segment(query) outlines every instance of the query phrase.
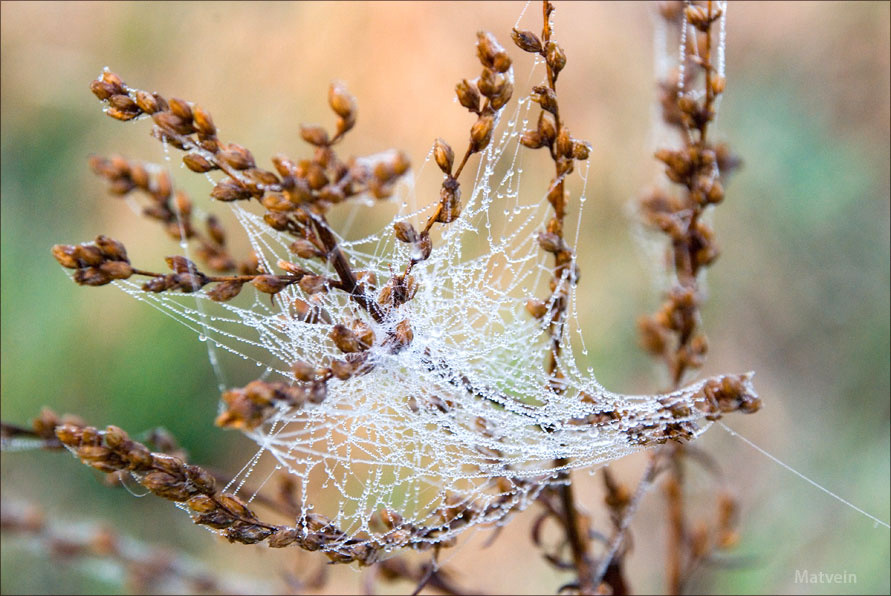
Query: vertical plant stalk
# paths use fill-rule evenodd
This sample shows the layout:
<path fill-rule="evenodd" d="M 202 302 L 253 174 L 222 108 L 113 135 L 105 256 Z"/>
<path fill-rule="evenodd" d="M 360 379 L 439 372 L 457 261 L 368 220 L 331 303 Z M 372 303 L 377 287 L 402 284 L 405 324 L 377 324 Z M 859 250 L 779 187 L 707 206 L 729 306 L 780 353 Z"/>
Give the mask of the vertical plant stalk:
<path fill-rule="evenodd" d="M 667 177 L 682 188 L 678 198 L 656 191 L 641 200 L 641 210 L 646 223 L 667 235 L 675 285 L 668 291 L 660 311 L 639 320 L 642 343 L 646 350 L 664 362 L 670 378 L 670 391 L 679 388 L 687 373 L 702 366 L 708 349 L 706 337 L 702 332 L 700 307 L 703 299 L 698 277 L 718 256 L 713 230 L 701 219 L 707 208 L 724 200 L 724 189 L 721 180 L 736 164 L 724 146 L 717 147 L 708 140 L 708 129 L 716 114 L 715 103 L 727 83 L 713 65 L 714 41 L 712 26 L 723 14 L 712 0 L 703 3 L 667 4 L 662 6 L 662 18 L 681 27 L 681 38 L 686 45 L 676 80 L 662 82 L 663 120 L 678 130 L 684 144 L 681 150 L 659 149 L 655 156 L 665 164 Z M 667 458 L 667 478 L 664 486 L 669 528 L 666 561 L 666 590 L 673 594 L 681 593 L 692 569 L 714 548 L 707 531 L 691 532 L 685 510 L 685 445 L 679 442 L 667 444 L 652 457 Z M 700 72 L 704 83 L 704 94 L 700 97 L 684 89 L 697 79 Z M 719 520 L 719 531 L 724 533 L 724 522 Z M 718 547 L 728 541 L 718 538 Z"/>
<path fill-rule="evenodd" d="M 538 237 L 540 248 L 554 255 L 554 267 L 550 284 L 551 296 L 546 302 L 531 299 L 527 304 L 527 310 L 538 319 L 548 318 L 547 329 L 550 340 L 547 368 L 551 391 L 559 393 L 564 390 L 559 362 L 564 331 L 570 284 L 576 284 L 579 274 L 572 249 L 566 242 L 564 236 L 564 224 L 567 208 L 565 178 L 574 169 L 573 161 L 588 159 L 589 148 L 586 143 L 572 138 L 560 115 L 556 84 L 559 74 L 566 64 L 565 51 L 552 39 L 553 33 L 550 19 L 555 7 L 547 0 L 542 1 L 542 29 L 540 38 L 530 31 L 513 30 L 513 40 L 522 50 L 540 55 L 546 61 L 547 85 L 534 86 L 532 99 L 542 107 L 536 130 L 525 131 L 521 139 L 522 145 L 534 149 L 547 147 L 556 171 L 547 191 L 547 198 L 553 209 L 553 216 Z M 590 540 L 587 530 L 590 526 L 588 516 L 577 506 L 569 471 L 559 472 L 560 485 L 545 492 L 555 492 L 560 506 L 550 508 L 551 513 L 559 519 L 572 555 L 572 563 L 577 579 L 575 586 L 581 594 L 593 594 L 596 590 Z M 563 468 L 570 462 L 567 458 L 555 459 L 555 468 Z"/>

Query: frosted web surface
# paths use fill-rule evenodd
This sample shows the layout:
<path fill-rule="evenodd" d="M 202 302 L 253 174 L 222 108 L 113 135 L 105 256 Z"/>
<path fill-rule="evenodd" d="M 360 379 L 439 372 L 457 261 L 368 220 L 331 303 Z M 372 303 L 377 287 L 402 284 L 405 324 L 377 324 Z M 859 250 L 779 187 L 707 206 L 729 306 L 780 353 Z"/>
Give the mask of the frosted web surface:
<path fill-rule="evenodd" d="M 711 424 L 700 406 L 704 381 L 668 395 L 629 396 L 608 392 L 590 372 L 577 368 L 571 338 L 580 332 L 577 324 L 566 324 L 558 366 L 564 377 L 559 391 L 554 391 L 545 364 L 550 350 L 546 328 L 524 310 L 527 298 L 543 296 L 552 274 L 550 260 L 535 241 L 551 214 L 545 188 L 523 189 L 518 137 L 528 124 L 531 102 L 524 98 L 502 117 L 492 142 L 481 157 L 475 179 L 462 181 L 464 207 L 460 218 L 443 228 L 430 257 L 412 269 L 419 286 L 415 297 L 377 322 L 340 291 L 306 295 L 296 284 L 288 287 L 272 300 L 247 288 L 235 302 L 215 303 L 202 292 L 188 295 L 143 292 L 138 282 L 115 282 L 125 291 L 195 330 L 213 349 L 256 361 L 262 379 L 294 382 L 290 367 L 297 359 L 321 368 L 343 355 L 328 336 L 334 324 L 359 320 L 373 329 L 377 342 L 369 351 L 367 372 L 344 380 L 330 379 L 324 401 L 295 408 L 284 407 L 257 429 L 244 431 L 259 447 L 227 490 L 237 491 L 247 500 L 279 473 L 297 477 L 302 513 L 293 523 L 305 528 L 309 512 L 324 514 L 344 535 L 323 548 L 330 551 L 363 541 L 388 548 L 441 542 L 474 525 L 501 522 L 509 512 L 525 508 L 563 470 L 606 463 L 665 440 L 668 430 L 683 425 L 687 438 L 695 438 Z M 411 245 L 397 242 L 389 225 L 376 234 L 358 239 L 339 238 L 353 269 L 374 273 L 380 287 L 411 258 Z M 278 259 L 294 260 L 287 248 L 294 238 L 273 230 L 247 208 L 231 205 L 266 271 L 275 272 Z M 409 320 L 414 338 L 407 348 L 396 353 L 382 343 L 402 320 Z M 393 221 L 424 221 L 434 206 L 421 201 L 420 210 L 401 209 Z M 316 309 L 315 323 L 294 316 L 293 301 L 304 300 Z M 403 521 L 389 526 L 380 524 L 380 510 L 398 511 Z M 303 260 L 300 265 L 323 275 L 334 275 L 332 266 Z M 577 315 L 576 292 L 571 287 L 568 318 Z"/>

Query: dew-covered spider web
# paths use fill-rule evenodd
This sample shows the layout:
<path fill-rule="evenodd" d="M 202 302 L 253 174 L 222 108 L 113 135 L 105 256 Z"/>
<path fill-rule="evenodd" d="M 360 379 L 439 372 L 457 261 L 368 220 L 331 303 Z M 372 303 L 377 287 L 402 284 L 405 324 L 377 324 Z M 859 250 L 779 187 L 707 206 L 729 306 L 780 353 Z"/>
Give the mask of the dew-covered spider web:
<path fill-rule="evenodd" d="M 562 376 L 556 387 L 545 366 L 551 349 L 546 324 L 526 313 L 526 300 L 546 296 L 553 265 L 535 239 L 552 215 L 546 187 L 526 188 L 518 136 L 533 123 L 530 99 L 524 98 L 506 110 L 487 149 L 479 158 L 475 177 L 461 180 L 464 206 L 460 218 L 440 230 L 430 257 L 412 268 L 418 289 L 415 297 L 377 322 L 344 293 L 336 290 L 309 295 L 293 284 L 274 297 L 246 290 L 233 302 L 215 303 L 204 294 L 145 293 L 136 281 L 115 282 L 127 292 L 193 329 L 213 354 L 225 353 L 256 362 L 261 379 L 294 382 L 291 365 L 298 360 L 322 368 L 344 355 L 329 337 L 333 325 L 361 321 L 373 330 L 376 342 L 368 351 L 366 373 L 328 381 L 325 400 L 296 408 L 283 406 L 261 426 L 244 432 L 259 448 L 228 488 L 248 501 L 277 475 L 286 474 L 297 480 L 301 511 L 294 524 L 305 529 L 309 512 L 326 515 L 343 536 L 322 548 L 332 551 L 361 540 L 386 548 L 442 542 L 477 524 L 501 523 L 510 512 L 523 509 L 550 483 L 565 481 L 562 470 L 604 464 L 658 442 L 670 425 L 683 425 L 693 439 L 711 424 L 698 404 L 703 382 L 667 395 L 618 395 L 601 386 L 590 369 L 579 370 L 573 346 L 583 345 L 575 286 L 569 284 L 569 305 L 557 364 Z M 412 246 L 395 240 L 392 224 L 398 221 L 425 222 L 436 200 L 414 195 L 409 183 L 396 202 L 402 205 L 390 225 L 367 237 L 338 239 L 354 271 L 370 272 L 377 279 L 376 298 L 387 280 L 411 259 Z M 294 238 L 270 228 L 256 212 L 234 203 L 232 208 L 266 272 L 277 272 L 278 259 L 294 260 L 288 249 Z M 395 353 L 383 342 L 406 319 L 414 336 L 407 348 Z M 334 276 L 333 267 L 315 260 L 299 263 L 316 274 Z M 311 305 L 314 317 L 295 316 L 295 300 Z M 380 511 L 398 512 L 401 523 L 380 524 Z M 578 208 L 585 204 L 584 191 L 570 202 Z M 350 207 L 360 213 L 372 207 L 360 204 Z"/>

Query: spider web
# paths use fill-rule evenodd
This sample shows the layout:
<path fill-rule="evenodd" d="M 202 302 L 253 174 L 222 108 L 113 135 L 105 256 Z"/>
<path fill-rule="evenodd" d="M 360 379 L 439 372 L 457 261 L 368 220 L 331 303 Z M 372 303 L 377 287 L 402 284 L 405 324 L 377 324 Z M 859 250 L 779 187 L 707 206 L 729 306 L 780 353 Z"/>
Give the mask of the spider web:
<path fill-rule="evenodd" d="M 482 154 L 474 182 L 463 182 L 464 206 L 461 217 L 443 229 L 430 258 L 414 266 L 418 289 L 414 298 L 377 323 L 340 291 L 306 295 L 294 284 L 269 301 L 268 296 L 245 291 L 235 302 L 215 303 L 202 292 L 189 295 L 144 292 L 136 282 L 116 282 L 123 290 L 195 330 L 214 358 L 217 349 L 257 363 L 261 378 L 294 382 L 290 367 L 297 359 L 321 368 L 343 355 L 328 337 L 332 324 L 359 320 L 373 329 L 377 342 L 369 351 L 370 371 L 344 380 L 330 379 L 325 401 L 292 409 L 284 406 L 261 427 L 244 432 L 259 448 L 226 490 L 242 493 L 258 490 L 280 473 L 298 478 L 300 513 L 294 524 L 305 529 L 309 512 L 323 513 L 345 533 L 343 540 L 322 547 L 333 551 L 356 539 L 389 549 L 413 543 L 444 541 L 477 524 L 502 523 L 510 512 L 523 509 L 550 483 L 561 482 L 561 470 L 603 464 L 639 450 L 671 424 L 685 423 L 695 438 L 711 424 L 693 402 L 704 381 L 668 395 L 629 396 L 609 392 L 598 383 L 591 370 L 582 371 L 576 366 L 572 338 L 581 339 L 575 286 L 570 286 L 568 317 L 557 365 L 564 375 L 556 392 L 544 365 L 551 348 L 545 324 L 525 313 L 525 300 L 543 295 L 553 270 L 535 238 L 552 215 L 544 189 L 521 191 L 523 171 L 518 159 L 519 136 L 529 125 L 531 101 L 525 97 L 500 121 L 491 145 Z M 340 245 L 354 269 L 373 273 L 378 280 L 386 280 L 411 258 L 411 246 L 396 241 L 390 224 L 376 234 L 357 239 L 340 238 Z M 287 247 L 294 239 L 269 228 L 260 216 L 234 203 L 232 208 L 266 271 L 273 272 L 278 258 L 290 259 Z M 407 348 L 395 354 L 380 342 L 407 318 L 414 336 Z M 434 531 L 409 533 L 381 527 L 373 515 L 383 509 L 400 513 L 406 525 Z M 294 316 L 290 305 L 300 299 L 327 314 L 322 322 L 309 323 Z M 392 221 L 425 221 L 433 205 L 414 210 L 401 209 Z M 325 263 L 300 262 L 321 276 L 335 274 Z M 674 405 L 687 406 L 685 418 L 667 412 Z M 242 494 L 249 502 L 257 493 Z"/>

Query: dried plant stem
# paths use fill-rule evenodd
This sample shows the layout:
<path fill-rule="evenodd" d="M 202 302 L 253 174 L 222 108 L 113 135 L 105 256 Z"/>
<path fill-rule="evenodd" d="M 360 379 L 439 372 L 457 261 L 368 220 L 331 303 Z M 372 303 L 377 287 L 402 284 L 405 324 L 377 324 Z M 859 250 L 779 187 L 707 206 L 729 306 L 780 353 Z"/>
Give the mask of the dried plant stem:
<path fill-rule="evenodd" d="M 668 447 L 670 461 L 664 491 L 668 509 L 668 520 L 669 532 L 666 562 L 666 580 L 668 594 L 682 594 L 687 568 L 693 565 L 684 506 L 684 445 L 679 443 Z M 672 375 L 672 390 L 679 387 L 688 368 L 692 363 L 690 359 L 681 357 L 681 352 L 687 350 L 695 328 L 691 327 L 682 331 L 678 340 L 675 356 L 669 364 Z M 711 84 L 712 74 L 711 53 L 712 41 L 711 26 L 707 26 L 704 31 L 705 45 L 701 66 L 705 76 L 705 97 L 703 110 L 704 114 L 712 114 L 714 95 Z M 675 258 L 676 273 L 680 285 L 698 291 L 697 272 L 688 251 L 675 250 L 676 255 L 681 253 L 685 258 Z M 704 118 L 698 126 L 698 145 L 701 150 L 706 148 L 709 118 Z M 689 226 L 694 230 L 703 210 L 695 202 Z M 707 18 L 710 25 L 713 12 L 713 0 L 707 0 Z"/>
<path fill-rule="evenodd" d="M 545 60 L 547 75 L 547 86 L 534 86 L 532 99 L 542 106 L 537 130 L 525 132 L 521 140 L 522 145 L 532 149 L 547 147 L 556 171 L 546 194 L 554 212 L 545 229 L 539 236 L 539 243 L 543 250 L 554 254 L 554 267 L 550 284 L 551 297 L 545 302 L 530 299 L 526 309 L 537 318 L 547 317 L 550 346 L 547 366 L 551 392 L 563 392 L 562 373 L 559 368 L 559 359 L 564 336 L 564 329 L 570 284 L 576 283 L 579 275 L 572 248 L 564 240 L 564 224 L 567 208 L 565 178 L 573 169 L 574 160 L 588 158 L 588 145 L 571 137 L 560 115 L 556 84 L 558 76 L 566 63 L 566 56 L 562 48 L 553 40 L 551 18 L 554 8 L 548 0 L 542 2 L 542 29 L 540 38 L 530 31 L 513 30 L 513 41 L 526 52 L 539 54 Z M 577 579 L 575 587 L 581 594 L 593 594 L 598 586 L 594 579 L 590 540 L 588 535 L 589 519 L 577 506 L 569 471 L 562 471 L 559 475 L 561 482 L 552 490 L 557 492 L 560 508 L 550 510 L 560 519 L 570 551 Z M 564 469 L 569 460 L 556 459 L 555 467 Z"/>
<path fill-rule="evenodd" d="M 150 546 L 105 527 L 81 523 L 75 525 L 47 518 L 44 512 L 35 506 L 12 502 L 5 499 L 0 503 L 0 527 L 4 532 L 28 537 L 36 543 L 41 552 L 59 560 L 87 560 L 97 558 L 119 567 L 129 589 L 135 593 L 168 593 L 253 594 L 263 591 L 271 591 L 272 587 L 257 578 L 233 578 L 196 562 L 190 557 L 168 546 Z"/>
<path fill-rule="evenodd" d="M 714 1 L 662 5 L 662 16 L 672 25 L 680 27 L 685 41 L 683 63 L 679 67 L 676 79 L 662 82 L 663 120 L 677 129 L 684 144 L 681 150 L 660 149 L 655 156 L 665 164 L 668 178 L 681 187 L 680 197 L 673 197 L 656 190 L 641 200 L 642 213 L 648 224 L 661 230 L 669 239 L 669 252 L 676 282 L 659 311 L 654 316 L 642 318 L 639 323 L 643 345 L 650 353 L 663 361 L 671 379 L 670 390 L 680 387 L 686 374 L 702 365 L 708 349 L 706 338 L 701 329 L 702 291 L 698 280 L 699 274 L 718 257 L 713 231 L 702 219 L 705 209 L 724 200 L 723 179 L 737 163 L 723 146 L 716 147 L 708 138 L 709 123 L 715 118 L 715 100 L 723 91 L 726 83 L 713 64 L 713 25 L 722 15 Z M 666 588 L 669 593 L 681 593 L 692 569 L 715 548 L 726 546 L 727 541 L 720 539 L 713 545 L 707 531 L 691 532 L 685 512 L 685 481 L 684 466 L 686 447 L 679 442 L 668 445 L 653 457 L 666 456 L 668 460 L 666 481 L 664 487 L 669 531 L 666 560 Z M 699 97 L 685 88 L 697 80 L 701 72 L 705 92 Z M 719 527 L 719 536 L 727 529 Z"/>
<path fill-rule="evenodd" d="M 594 576 L 594 581 L 598 584 L 604 580 L 610 567 L 620 564 L 622 559 L 618 555 L 625 539 L 628 527 L 640 503 L 659 472 L 658 459 L 663 455 L 666 448 L 662 447 L 650 458 L 634 494 L 623 508 L 621 518 L 617 521 L 616 528 L 609 542 L 605 555 L 601 558 Z"/>

